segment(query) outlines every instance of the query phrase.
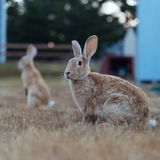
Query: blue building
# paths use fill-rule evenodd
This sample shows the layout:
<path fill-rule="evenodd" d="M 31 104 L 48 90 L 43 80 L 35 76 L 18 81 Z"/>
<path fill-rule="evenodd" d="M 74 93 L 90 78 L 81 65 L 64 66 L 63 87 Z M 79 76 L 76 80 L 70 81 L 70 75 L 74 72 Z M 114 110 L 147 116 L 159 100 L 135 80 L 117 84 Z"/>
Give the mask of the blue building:
<path fill-rule="evenodd" d="M 7 18 L 6 14 L 7 16 L 6 9 L 7 6 L 6 5 L 6 0 L 0 0 L 0 63 L 4 63 L 6 60 L 6 16 Z"/>
<path fill-rule="evenodd" d="M 138 37 L 137 41 L 138 41 L 137 45 L 136 64 L 136 74 L 135 72 L 136 81 L 140 83 L 140 82 L 145 81 L 149 81 L 153 82 L 160 81 L 160 0 L 148 0 L 150 1 L 143 0 L 139 0 L 138 5 L 138 17 L 140 21 L 138 28 Z"/>

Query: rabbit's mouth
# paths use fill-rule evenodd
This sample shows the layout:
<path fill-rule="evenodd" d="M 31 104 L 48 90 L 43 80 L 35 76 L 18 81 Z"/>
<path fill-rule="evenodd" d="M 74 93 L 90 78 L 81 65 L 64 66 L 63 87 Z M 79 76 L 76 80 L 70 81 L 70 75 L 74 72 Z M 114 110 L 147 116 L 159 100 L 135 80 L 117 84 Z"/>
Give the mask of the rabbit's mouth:
<path fill-rule="evenodd" d="M 82 80 L 87 76 L 84 76 L 73 74 L 70 72 L 64 72 L 64 75 L 65 79 L 72 80 Z"/>
<path fill-rule="evenodd" d="M 68 74 L 66 77 L 67 79 L 71 79 L 71 78 Z"/>

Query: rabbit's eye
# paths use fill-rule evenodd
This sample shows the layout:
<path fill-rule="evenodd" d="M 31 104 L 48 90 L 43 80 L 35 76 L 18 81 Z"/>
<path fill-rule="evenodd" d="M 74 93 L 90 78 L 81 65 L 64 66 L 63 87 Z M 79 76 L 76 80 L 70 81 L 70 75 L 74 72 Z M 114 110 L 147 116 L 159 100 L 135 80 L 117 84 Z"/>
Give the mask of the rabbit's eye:
<path fill-rule="evenodd" d="M 82 62 L 80 61 L 78 61 L 78 65 L 81 66 L 82 64 Z"/>

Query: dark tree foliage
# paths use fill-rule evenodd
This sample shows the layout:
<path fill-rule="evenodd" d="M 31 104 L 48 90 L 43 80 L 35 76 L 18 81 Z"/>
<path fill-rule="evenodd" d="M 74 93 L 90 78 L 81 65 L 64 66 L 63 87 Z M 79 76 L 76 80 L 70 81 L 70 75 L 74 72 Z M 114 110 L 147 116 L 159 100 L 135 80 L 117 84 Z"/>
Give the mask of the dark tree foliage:
<path fill-rule="evenodd" d="M 82 45 L 85 39 L 90 35 L 94 34 L 98 35 L 100 41 L 106 41 L 109 45 L 117 41 L 122 38 L 125 32 L 123 25 L 118 23 L 118 19 L 113 17 L 113 21 L 108 23 L 107 19 L 108 15 L 103 15 L 99 13 L 99 11 L 103 3 L 108 0 L 24 0 L 23 6 L 21 6 L 17 3 L 12 0 L 8 0 L 9 5 L 8 10 L 8 42 L 21 42 L 44 43 L 49 41 L 53 41 L 56 43 L 70 43 L 74 39 L 78 39 Z M 122 0 L 123 3 L 122 8 L 123 11 L 130 10 L 135 17 L 135 7 L 131 7 L 126 4 L 125 0 Z"/>
<path fill-rule="evenodd" d="M 20 10 L 18 3 L 17 3 L 12 0 L 8 0 L 8 18 L 7 33 L 8 37 L 7 37 L 9 42 L 17 42 L 21 41 L 21 34 L 20 30 L 19 30 L 21 26 L 21 22 L 19 12 L 19 8 Z"/>

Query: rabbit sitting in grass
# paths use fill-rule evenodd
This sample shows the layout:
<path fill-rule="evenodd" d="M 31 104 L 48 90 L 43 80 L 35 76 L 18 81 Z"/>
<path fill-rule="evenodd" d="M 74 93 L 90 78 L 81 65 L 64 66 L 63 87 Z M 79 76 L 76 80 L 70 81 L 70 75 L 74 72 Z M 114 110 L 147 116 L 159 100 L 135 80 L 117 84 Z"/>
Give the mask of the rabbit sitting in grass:
<path fill-rule="evenodd" d="M 64 74 L 65 78 L 69 80 L 72 93 L 74 99 L 76 104 L 81 112 L 85 118 L 88 116 L 95 116 L 103 119 L 113 124 L 118 123 L 125 123 L 131 126 L 138 126 L 143 125 L 146 121 L 148 117 L 149 112 L 148 107 L 148 100 L 146 95 L 143 90 L 139 88 L 125 80 L 114 76 L 109 75 L 105 75 L 97 73 L 91 71 L 89 66 L 91 57 L 95 54 L 97 48 L 98 40 L 97 36 L 93 35 L 86 40 L 83 53 L 80 46 L 76 40 L 72 41 L 72 46 L 74 54 L 74 58 L 70 59 L 66 67 Z"/>
<path fill-rule="evenodd" d="M 41 105 L 46 105 L 50 108 L 53 108 L 55 105 L 55 101 L 51 99 L 51 94 L 47 85 L 43 79 L 43 78 L 40 72 L 35 68 L 33 60 L 34 58 L 37 54 L 37 48 L 33 45 L 29 45 L 27 49 L 27 51 L 26 55 L 21 58 L 18 64 L 19 69 L 23 70 L 21 76 L 27 99 L 27 106 L 30 107 L 37 107 Z"/>

